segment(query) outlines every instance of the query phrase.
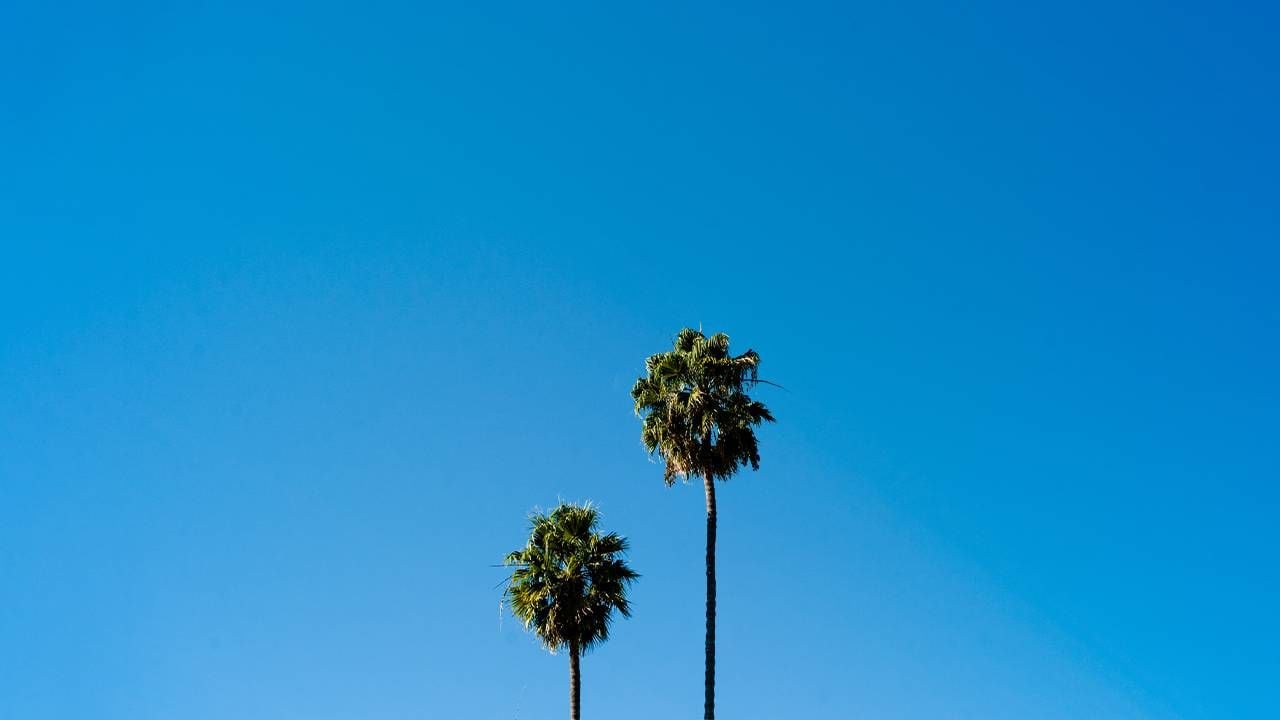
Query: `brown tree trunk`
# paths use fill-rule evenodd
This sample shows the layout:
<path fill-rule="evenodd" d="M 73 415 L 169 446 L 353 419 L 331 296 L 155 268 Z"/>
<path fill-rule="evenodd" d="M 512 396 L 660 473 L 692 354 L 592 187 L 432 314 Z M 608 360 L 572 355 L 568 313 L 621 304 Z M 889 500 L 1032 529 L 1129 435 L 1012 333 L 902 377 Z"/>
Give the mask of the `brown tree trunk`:
<path fill-rule="evenodd" d="M 714 720 L 715 650 L 716 581 L 715 566 L 717 516 L 714 480 L 712 474 L 708 473 L 703 476 L 706 499 L 706 607 L 704 720 Z"/>
<path fill-rule="evenodd" d="M 580 655 L 579 650 L 575 643 L 570 645 L 570 706 L 571 720 L 580 720 Z"/>

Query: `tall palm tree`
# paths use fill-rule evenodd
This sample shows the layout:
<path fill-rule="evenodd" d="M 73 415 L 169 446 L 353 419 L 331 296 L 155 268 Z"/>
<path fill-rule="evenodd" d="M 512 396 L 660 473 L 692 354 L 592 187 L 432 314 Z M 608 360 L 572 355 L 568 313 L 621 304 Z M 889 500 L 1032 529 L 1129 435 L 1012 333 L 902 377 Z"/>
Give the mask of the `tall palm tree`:
<path fill-rule="evenodd" d="M 669 487 L 679 479 L 701 478 L 704 486 L 706 506 L 706 604 L 704 720 L 714 720 L 716 575 L 715 568 L 717 518 L 715 480 L 727 480 L 742 466 L 758 469 L 760 457 L 754 427 L 762 422 L 775 420 L 766 407 L 746 393 L 758 383 L 759 355 L 751 350 L 736 356 L 730 354 L 728 336 L 720 333 L 709 337 L 686 327 L 677 336 L 672 350 L 653 355 L 646 359 L 646 376 L 638 379 L 632 389 L 635 411 L 642 419 L 641 439 L 648 453 L 661 455 L 665 465 L 664 480 Z"/>
<path fill-rule="evenodd" d="M 513 613 L 527 629 L 535 633 L 550 652 L 567 647 L 570 661 L 570 712 L 572 720 L 580 720 L 580 655 L 607 640 L 613 610 L 630 617 L 626 588 L 639 576 L 624 561 L 629 542 L 615 533 L 600 534 L 598 530 L 599 513 L 588 503 L 580 505 L 562 503 L 548 514 L 534 513 L 531 517 L 531 532 L 527 545 L 506 555 L 505 564 L 515 568 L 507 583 L 505 594 Z"/>

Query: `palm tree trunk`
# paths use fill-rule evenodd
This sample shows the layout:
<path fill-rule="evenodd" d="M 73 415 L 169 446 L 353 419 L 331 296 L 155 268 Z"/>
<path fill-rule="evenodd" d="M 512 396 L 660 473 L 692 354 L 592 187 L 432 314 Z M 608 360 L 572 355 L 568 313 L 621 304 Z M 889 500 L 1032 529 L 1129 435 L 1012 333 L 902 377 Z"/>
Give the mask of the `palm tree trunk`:
<path fill-rule="evenodd" d="M 580 720 L 580 655 L 579 650 L 576 644 L 570 644 L 570 706 L 571 720 Z"/>
<path fill-rule="evenodd" d="M 714 720 L 715 650 L 716 582 L 715 566 L 717 519 L 716 500 L 713 476 L 707 472 L 704 476 L 704 486 L 706 498 L 706 614 L 704 700 L 704 720 Z"/>

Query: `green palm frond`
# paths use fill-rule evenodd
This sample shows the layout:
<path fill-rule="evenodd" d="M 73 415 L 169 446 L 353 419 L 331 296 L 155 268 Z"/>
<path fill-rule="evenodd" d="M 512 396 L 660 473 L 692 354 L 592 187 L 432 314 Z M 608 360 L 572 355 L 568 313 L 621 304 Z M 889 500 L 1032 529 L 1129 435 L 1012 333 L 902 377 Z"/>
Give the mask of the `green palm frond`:
<path fill-rule="evenodd" d="M 639 577 L 625 562 L 628 540 L 614 533 L 598 533 L 599 513 L 591 504 L 561 504 L 549 513 L 534 513 L 530 518 L 530 536 L 526 546 L 507 554 L 504 564 L 514 567 L 504 592 L 513 613 L 552 652 L 564 647 L 575 647 L 584 652 L 608 639 L 613 610 L 628 618 L 632 610 L 626 595 L 629 585 Z"/>
<path fill-rule="evenodd" d="M 758 371 L 761 357 L 751 349 L 737 356 L 730 353 L 729 337 L 722 333 L 708 337 L 699 331 L 685 328 L 676 337 L 671 351 L 655 354 L 645 360 L 646 375 L 637 379 L 632 389 L 635 412 L 642 418 L 641 441 L 648 453 L 661 456 L 665 463 L 664 480 L 669 484 L 692 475 L 708 475 L 721 480 L 728 479 L 738 468 L 748 466 L 758 470 L 760 460 L 754 426 L 775 420 L 767 408 L 746 393 L 759 382 Z"/>

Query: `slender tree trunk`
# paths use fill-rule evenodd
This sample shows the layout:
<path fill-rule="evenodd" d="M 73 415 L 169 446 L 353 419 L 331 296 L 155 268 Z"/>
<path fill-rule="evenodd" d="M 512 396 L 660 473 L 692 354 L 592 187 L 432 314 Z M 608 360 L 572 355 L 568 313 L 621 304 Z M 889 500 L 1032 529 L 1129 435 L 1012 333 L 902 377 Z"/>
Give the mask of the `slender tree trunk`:
<path fill-rule="evenodd" d="M 716 581 L 715 566 L 717 522 L 716 498 L 713 476 L 709 472 L 703 476 L 706 499 L 706 607 L 704 720 L 714 720 L 715 652 Z"/>
<path fill-rule="evenodd" d="M 580 655 L 579 650 L 575 643 L 570 645 L 570 706 L 571 720 L 580 720 Z"/>

